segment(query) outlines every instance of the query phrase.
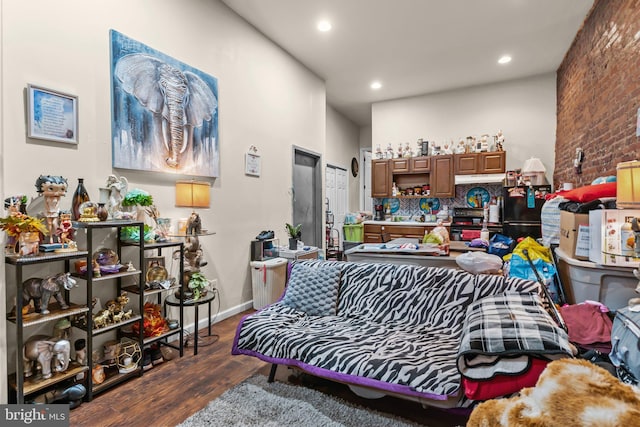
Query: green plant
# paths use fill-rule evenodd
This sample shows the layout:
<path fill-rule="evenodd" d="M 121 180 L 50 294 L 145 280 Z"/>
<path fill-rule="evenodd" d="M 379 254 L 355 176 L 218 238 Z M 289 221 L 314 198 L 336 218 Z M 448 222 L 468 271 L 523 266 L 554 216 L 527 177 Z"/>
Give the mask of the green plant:
<path fill-rule="evenodd" d="M 198 272 L 193 272 L 190 276 L 189 282 L 188 283 L 188 287 L 193 291 L 193 295 L 195 300 L 199 299 L 201 295 L 206 288 L 209 283 L 209 281 L 202 273 Z"/>
<path fill-rule="evenodd" d="M 288 234 L 290 238 L 294 238 L 298 239 L 302 236 L 301 235 L 302 224 L 297 224 L 299 225 L 294 226 L 286 222 L 285 226 Z"/>
<path fill-rule="evenodd" d="M 152 196 L 148 193 L 142 190 L 138 189 L 133 189 L 127 193 L 122 201 L 122 206 L 150 206 L 153 204 L 153 200 Z"/>

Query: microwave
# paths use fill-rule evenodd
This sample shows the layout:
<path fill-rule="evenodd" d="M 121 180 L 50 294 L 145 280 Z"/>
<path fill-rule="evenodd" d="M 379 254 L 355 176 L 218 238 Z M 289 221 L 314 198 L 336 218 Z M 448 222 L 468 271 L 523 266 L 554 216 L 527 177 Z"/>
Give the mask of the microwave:
<path fill-rule="evenodd" d="M 279 257 L 279 239 L 269 239 L 265 240 L 255 240 L 251 241 L 251 261 L 262 261 L 270 259 Z"/>

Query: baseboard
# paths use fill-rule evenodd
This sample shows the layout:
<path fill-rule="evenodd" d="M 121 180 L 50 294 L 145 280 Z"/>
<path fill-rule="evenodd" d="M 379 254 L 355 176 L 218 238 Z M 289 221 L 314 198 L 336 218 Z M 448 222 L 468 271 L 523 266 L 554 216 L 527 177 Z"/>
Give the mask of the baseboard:
<path fill-rule="evenodd" d="M 253 308 L 253 300 L 243 303 L 220 312 L 216 314 L 214 313 L 212 317 L 212 325 L 235 315 L 242 312 Z M 207 318 L 199 319 L 198 326 L 198 330 L 208 327 L 209 323 Z M 194 323 L 185 326 L 183 331 L 193 334 L 194 332 Z M 171 342 L 179 339 L 179 335 L 173 335 L 167 340 Z M 208 311 L 205 309 L 201 311 Z"/>

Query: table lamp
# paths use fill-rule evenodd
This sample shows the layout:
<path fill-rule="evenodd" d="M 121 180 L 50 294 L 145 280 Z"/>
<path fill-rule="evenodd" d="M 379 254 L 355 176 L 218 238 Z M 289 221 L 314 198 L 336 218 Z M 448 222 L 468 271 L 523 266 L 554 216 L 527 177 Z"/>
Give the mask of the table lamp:
<path fill-rule="evenodd" d="M 617 185 L 616 204 L 618 208 L 640 209 L 640 161 L 634 160 L 625 162 L 618 163 L 616 167 L 617 171 L 617 178 L 616 176 Z M 640 256 L 640 218 L 637 217 L 632 220 L 632 226 L 635 236 L 635 244 L 634 248 L 636 256 Z M 640 280 L 640 273 L 637 268 L 634 273 Z M 640 293 L 640 281 L 635 291 Z"/>
<path fill-rule="evenodd" d="M 176 207 L 187 207 L 192 208 L 192 213 L 187 226 L 187 234 L 199 234 L 202 230 L 200 216 L 195 212 L 195 208 L 210 208 L 210 184 L 206 182 L 195 181 L 176 181 Z"/>

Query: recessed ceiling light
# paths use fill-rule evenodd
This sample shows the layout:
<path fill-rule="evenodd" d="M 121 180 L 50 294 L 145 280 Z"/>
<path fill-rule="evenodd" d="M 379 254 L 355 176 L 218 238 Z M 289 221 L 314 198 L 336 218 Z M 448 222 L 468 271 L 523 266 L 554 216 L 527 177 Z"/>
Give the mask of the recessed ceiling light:
<path fill-rule="evenodd" d="M 511 62 L 512 59 L 511 56 L 505 55 L 501 57 L 500 57 L 498 61 L 499 64 L 506 64 L 510 62 Z"/>
<path fill-rule="evenodd" d="M 323 21 L 319 21 L 317 25 L 317 29 L 322 32 L 327 32 L 331 30 L 332 28 L 332 26 L 330 22 L 326 20 L 321 20 Z"/>
<path fill-rule="evenodd" d="M 382 86 L 381 82 L 377 81 L 375 81 L 370 84 L 371 89 L 377 90 L 381 88 Z"/>

